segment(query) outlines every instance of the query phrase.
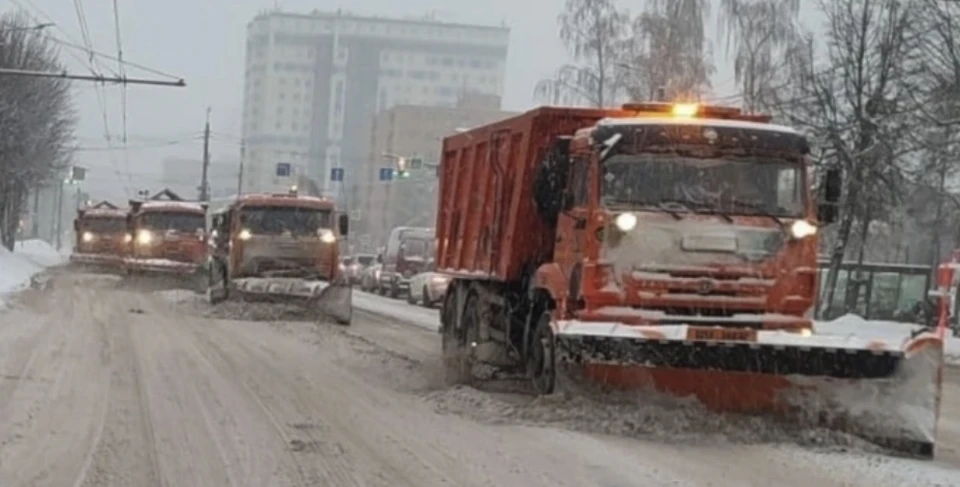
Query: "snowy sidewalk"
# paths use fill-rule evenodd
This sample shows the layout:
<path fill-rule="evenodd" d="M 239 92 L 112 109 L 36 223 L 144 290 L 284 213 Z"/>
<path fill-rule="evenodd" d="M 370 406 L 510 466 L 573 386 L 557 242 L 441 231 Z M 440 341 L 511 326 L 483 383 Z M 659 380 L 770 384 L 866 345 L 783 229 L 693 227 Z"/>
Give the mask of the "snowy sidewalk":
<path fill-rule="evenodd" d="M 0 309 L 4 308 L 4 296 L 20 290 L 29 285 L 31 277 L 45 269 L 66 262 L 67 257 L 58 252 L 47 242 L 40 240 L 27 240 L 16 242 L 15 251 L 11 252 L 0 246 Z"/>

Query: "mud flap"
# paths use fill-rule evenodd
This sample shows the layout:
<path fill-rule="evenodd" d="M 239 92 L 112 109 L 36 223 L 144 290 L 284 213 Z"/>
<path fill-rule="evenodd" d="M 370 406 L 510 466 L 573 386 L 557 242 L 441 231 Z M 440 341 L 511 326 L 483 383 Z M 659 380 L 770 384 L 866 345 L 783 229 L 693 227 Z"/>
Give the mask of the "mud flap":
<path fill-rule="evenodd" d="M 321 315 L 332 318 L 336 323 L 347 326 L 351 325 L 353 308 L 352 303 L 352 287 L 344 281 L 338 281 L 329 284 L 319 291 L 317 295 L 311 298 L 308 305 Z"/>
<path fill-rule="evenodd" d="M 630 327 L 630 332 L 605 323 L 602 327 L 580 326 L 574 331 L 556 327 L 558 361 L 582 366 L 588 380 L 623 389 L 650 388 L 675 397 L 695 397 L 704 407 L 718 412 L 753 413 L 775 413 L 803 422 L 824 425 L 860 437 L 901 454 L 929 458 L 933 456 L 943 363 L 943 343 L 935 335 L 925 334 L 909 339 L 900 346 L 878 342 L 850 343 L 848 337 L 812 336 L 807 344 L 800 336 L 774 335 L 758 342 L 712 341 L 689 340 L 660 331 L 671 327 Z"/>

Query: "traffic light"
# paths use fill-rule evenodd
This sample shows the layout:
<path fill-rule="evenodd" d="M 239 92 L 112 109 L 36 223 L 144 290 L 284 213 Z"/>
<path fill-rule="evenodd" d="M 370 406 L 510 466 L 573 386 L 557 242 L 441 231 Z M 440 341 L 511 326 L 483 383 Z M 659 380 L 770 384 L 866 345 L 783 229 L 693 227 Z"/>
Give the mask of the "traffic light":
<path fill-rule="evenodd" d="M 404 170 L 396 170 L 396 175 L 398 179 L 408 179 L 410 176 L 410 171 Z"/>

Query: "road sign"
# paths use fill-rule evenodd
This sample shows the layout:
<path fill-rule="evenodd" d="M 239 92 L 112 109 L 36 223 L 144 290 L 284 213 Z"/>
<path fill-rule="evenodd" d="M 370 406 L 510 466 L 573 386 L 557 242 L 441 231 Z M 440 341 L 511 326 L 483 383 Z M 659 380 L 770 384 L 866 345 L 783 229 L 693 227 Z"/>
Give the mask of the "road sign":
<path fill-rule="evenodd" d="M 379 173 L 379 181 L 389 181 L 393 180 L 394 172 L 394 168 L 390 167 L 381 167 Z"/>
<path fill-rule="evenodd" d="M 339 167 L 331 168 L 331 173 L 330 177 L 331 181 L 336 182 L 342 182 L 344 179 L 344 169 Z"/>
<path fill-rule="evenodd" d="M 420 157 L 417 157 L 409 159 L 409 168 L 414 170 L 421 169 L 423 165 L 423 161 Z"/>
<path fill-rule="evenodd" d="M 70 179 L 74 181 L 81 181 L 85 180 L 86 168 L 77 166 L 73 166 L 71 169 L 71 174 Z"/>
<path fill-rule="evenodd" d="M 292 171 L 291 164 L 289 163 L 282 162 L 276 164 L 276 177 L 289 177 Z"/>

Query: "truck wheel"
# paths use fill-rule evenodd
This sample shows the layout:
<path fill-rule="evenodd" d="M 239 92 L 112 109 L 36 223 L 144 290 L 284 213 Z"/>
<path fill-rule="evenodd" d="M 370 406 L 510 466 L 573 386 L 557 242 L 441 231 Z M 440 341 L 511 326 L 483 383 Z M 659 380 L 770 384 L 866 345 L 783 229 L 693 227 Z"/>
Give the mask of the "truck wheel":
<path fill-rule="evenodd" d="M 531 380 L 533 386 L 538 394 L 546 395 L 554 392 L 556 381 L 556 340 L 550 324 L 552 318 L 549 309 L 541 315 L 538 321 L 529 347 L 527 363 L 527 373 Z"/>
<path fill-rule="evenodd" d="M 463 309 L 458 311 L 462 312 L 461 329 L 456 329 L 454 320 L 450 320 L 443 325 L 442 342 L 442 352 L 446 379 L 449 384 L 469 384 L 473 382 L 473 360 L 471 346 L 477 339 L 478 319 L 476 309 L 477 296 L 471 294 L 467 299 Z"/>
<path fill-rule="evenodd" d="M 407 303 L 411 305 L 415 305 L 416 301 L 412 293 L 413 292 L 408 292 L 406 298 Z"/>
<path fill-rule="evenodd" d="M 432 306 L 432 302 L 430 300 L 430 295 L 429 297 L 427 286 L 424 286 L 422 290 L 421 303 L 422 306 L 426 308 L 430 308 Z"/>
<path fill-rule="evenodd" d="M 388 295 L 389 297 L 394 299 L 398 298 L 398 297 L 400 293 L 399 287 L 394 283 L 392 283 L 389 288 Z"/>

